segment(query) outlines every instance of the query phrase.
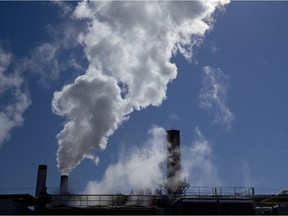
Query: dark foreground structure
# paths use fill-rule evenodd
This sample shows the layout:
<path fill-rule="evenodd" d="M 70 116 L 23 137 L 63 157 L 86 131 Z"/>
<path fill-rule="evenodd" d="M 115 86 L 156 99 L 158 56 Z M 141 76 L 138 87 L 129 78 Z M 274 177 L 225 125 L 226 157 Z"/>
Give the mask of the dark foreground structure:
<path fill-rule="evenodd" d="M 232 187 L 191 187 L 188 182 L 181 178 L 180 132 L 177 130 L 169 130 L 167 133 L 167 177 L 165 182 L 154 192 L 149 192 L 138 194 L 97 194 L 93 195 L 77 194 L 70 194 L 68 188 L 68 176 L 61 176 L 59 194 L 53 195 L 47 193 L 46 188 L 47 165 L 39 165 L 37 179 L 36 191 L 35 196 L 28 194 L 12 194 L 0 195 L 0 214 L 5 215 L 13 214 L 22 215 L 83 215 L 251 215 L 260 214 L 279 215 L 288 214 L 288 189 L 276 194 L 259 195 L 255 194 L 254 188 Z"/>

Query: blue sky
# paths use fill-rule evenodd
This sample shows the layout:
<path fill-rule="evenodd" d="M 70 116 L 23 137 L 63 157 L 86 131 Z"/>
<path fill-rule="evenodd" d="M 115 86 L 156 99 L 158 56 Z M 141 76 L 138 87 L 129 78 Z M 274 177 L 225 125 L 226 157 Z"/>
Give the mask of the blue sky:
<path fill-rule="evenodd" d="M 185 177 L 189 177 L 191 185 L 216 186 L 254 186 L 257 192 L 274 193 L 287 187 L 288 117 L 287 57 L 287 18 L 288 2 L 233 1 L 212 13 L 214 20 L 208 19 L 206 27 L 201 24 L 202 14 L 211 15 L 208 5 L 196 5 L 184 8 L 172 3 L 159 8 L 167 15 L 161 17 L 151 8 L 152 17 L 148 18 L 140 11 L 138 15 L 127 13 L 121 2 L 93 13 L 102 5 L 79 5 L 76 10 L 77 3 L 57 4 L 46 2 L 0 2 L 0 103 L 0 143 L 0 193 L 30 193 L 34 195 L 38 164 L 48 164 L 47 186 L 50 192 L 57 192 L 61 173 L 57 167 L 56 154 L 59 140 L 63 142 L 63 151 L 59 157 L 64 171 L 68 166 L 75 166 L 74 159 L 86 155 L 85 159 L 69 173 L 69 182 L 72 192 L 101 192 L 99 188 L 111 188 L 117 193 L 126 181 L 125 190 L 132 187 L 137 183 L 142 184 L 143 175 L 152 176 L 146 179 L 153 186 L 160 180 L 163 173 L 165 149 L 162 130 L 177 129 L 181 130 L 182 159 Z M 183 37 L 175 38 L 165 19 L 172 18 L 172 25 L 178 24 Z M 114 100 L 105 100 L 111 106 L 101 109 L 90 101 L 100 101 L 98 94 Z M 63 131 L 68 119 L 76 121 L 76 130 Z M 109 136 L 106 148 L 103 140 L 98 142 L 99 137 Z M 183 24 L 186 17 L 193 23 L 187 26 Z M 174 54 L 169 60 L 169 48 L 173 49 Z M 92 116 L 93 121 L 86 120 L 86 114 Z M 137 11 L 138 6 L 125 5 Z M 73 149 L 81 155 L 73 157 Z M 111 23 L 119 26 L 112 31 Z M 70 142 L 78 146 L 69 149 Z M 81 136 L 79 147 L 76 139 Z M 122 183 L 116 186 L 115 179 Z M 83 143 L 88 143 L 87 152 L 85 147 Z M 133 29 L 138 32 L 124 31 Z M 115 86 L 115 79 L 120 87 Z M 130 73 L 137 74 L 131 78 Z M 176 11 L 181 10 L 182 16 Z M 99 153 L 95 148 L 102 149 Z M 62 136 L 56 137 L 62 131 Z"/>

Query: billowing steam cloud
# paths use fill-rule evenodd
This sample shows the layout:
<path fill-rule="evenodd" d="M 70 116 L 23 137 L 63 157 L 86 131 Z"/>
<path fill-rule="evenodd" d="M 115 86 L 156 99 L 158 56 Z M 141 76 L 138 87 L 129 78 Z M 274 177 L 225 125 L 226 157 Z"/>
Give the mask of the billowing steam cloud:
<path fill-rule="evenodd" d="M 163 128 L 155 126 L 148 131 L 149 138 L 139 147 L 120 153 L 119 159 L 115 164 L 110 164 L 101 180 L 89 181 L 84 192 L 93 194 L 102 193 L 115 193 L 115 191 L 121 193 L 129 193 L 132 188 L 136 194 L 140 192 L 147 193 L 147 189 L 156 189 L 166 176 L 167 150 L 167 133 Z M 182 178 L 188 180 L 193 185 L 216 185 L 214 186 L 220 185 L 221 181 L 218 175 L 218 171 L 216 165 L 212 145 L 204 136 L 197 126 L 194 131 L 195 137 L 190 145 L 182 145 L 182 149 L 181 153 L 182 157 Z"/>
<path fill-rule="evenodd" d="M 67 121 L 63 129 L 58 135 L 58 142 L 59 146 L 57 154 L 58 167 L 62 174 L 67 174 L 85 158 L 89 158 L 98 163 L 99 159 L 93 153 L 93 149 L 100 150 L 105 149 L 108 139 L 123 121 L 127 120 L 130 113 L 134 110 L 139 110 L 150 105 L 159 106 L 166 97 L 167 84 L 177 77 L 177 67 L 170 62 L 172 55 L 180 53 L 187 58 L 191 57 L 192 52 L 191 48 L 201 39 L 209 28 L 209 24 L 212 19 L 212 13 L 219 7 L 223 6 L 227 1 L 215 0 L 213 1 L 199 1 L 175 2 L 171 1 L 129 2 L 106 1 L 100 2 L 96 1 L 79 3 L 74 12 L 74 18 L 86 23 L 87 29 L 78 36 L 78 42 L 83 45 L 85 55 L 89 63 L 88 69 L 72 83 L 63 87 L 61 91 L 55 92 L 52 104 L 54 113 L 67 117 Z"/>
<path fill-rule="evenodd" d="M 3 142 L 10 138 L 10 134 L 12 129 L 23 124 L 24 119 L 23 114 L 30 104 L 31 103 L 29 95 L 25 88 L 24 81 L 19 70 L 13 70 L 11 64 L 13 57 L 12 53 L 6 50 L 0 40 L 0 98 L 1 102 L 0 107 L 0 147 L 2 146 Z"/>
<path fill-rule="evenodd" d="M 135 189 L 140 191 L 133 191 L 136 193 L 150 189 L 157 188 L 162 179 L 165 174 L 162 166 L 166 166 L 167 149 L 166 132 L 163 128 L 154 126 L 154 127 L 148 131 L 149 138 L 144 144 L 141 148 L 136 148 L 130 151 L 126 151 L 121 153 L 119 159 L 116 164 L 111 164 L 106 171 L 103 178 L 99 181 L 92 181 L 88 182 L 85 193 L 106 193 L 125 192 L 130 192 L 131 189 Z"/>

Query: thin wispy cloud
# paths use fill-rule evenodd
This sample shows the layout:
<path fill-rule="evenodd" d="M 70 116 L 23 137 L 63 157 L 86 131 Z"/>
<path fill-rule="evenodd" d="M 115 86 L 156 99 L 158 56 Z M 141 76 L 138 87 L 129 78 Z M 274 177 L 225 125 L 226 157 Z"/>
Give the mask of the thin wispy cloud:
<path fill-rule="evenodd" d="M 220 185 L 221 181 L 218 175 L 217 168 L 215 164 L 215 157 L 211 143 L 205 138 L 198 127 L 196 127 L 194 133 L 194 139 L 191 145 L 183 147 L 182 156 L 183 154 L 183 170 L 184 174 L 183 174 L 185 178 L 189 178 L 191 185 L 195 186 L 212 185 L 216 186 Z"/>
<path fill-rule="evenodd" d="M 208 66 L 203 67 L 203 74 L 202 87 L 199 94 L 199 107 L 204 110 L 208 111 L 211 116 L 213 116 L 213 123 L 219 124 L 228 129 L 230 129 L 232 123 L 234 119 L 234 114 L 230 110 L 226 102 L 227 92 L 229 85 L 229 77 L 223 73 L 221 69 Z"/>
<path fill-rule="evenodd" d="M 0 107 L 0 149 L 3 144 L 6 141 L 10 138 L 11 132 L 14 128 L 22 125 L 24 121 L 23 113 L 24 113 L 31 103 L 29 94 L 28 93 L 24 82 L 23 75 L 20 71 L 12 67 L 11 65 L 13 58 L 13 56 L 11 52 L 4 48 L 4 44 L 0 42 L 0 102 L 1 100 Z"/>
<path fill-rule="evenodd" d="M 210 53 L 215 54 L 219 53 L 220 49 L 215 43 L 215 42 L 212 41 L 210 45 Z"/>
<path fill-rule="evenodd" d="M 79 27 L 78 22 L 72 23 L 68 21 L 55 25 L 48 25 L 46 28 L 51 40 L 47 42 L 41 44 L 37 46 L 30 50 L 29 55 L 21 59 L 21 63 L 27 71 L 31 74 L 38 76 L 39 84 L 48 88 L 50 88 L 52 83 L 60 79 L 64 74 L 68 74 L 68 77 L 73 77 L 70 75 L 74 74 L 78 75 L 83 73 L 83 68 L 82 51 L 81 46 L 77 42 L 78 32 L 81 31 L 81 27 Z"/>
<path fill-rule="evenodd" d="M 169 116 L 169 120 L 170 122 L 174 122 L 180 120 L 180 116 L 179 115 L 175 113 L 171 113 Z"/>
<path fill-rule="evenodd" d="M 241 165 L 242 165 L 241 169 L 240 170 L 241 175 L 242 173 L 243 179 L 243 184 L 245 187 L 249 187 L 257 185 L 253 178 L 253 175 L 249 163 L 246 161 L 242 161 Z"/>

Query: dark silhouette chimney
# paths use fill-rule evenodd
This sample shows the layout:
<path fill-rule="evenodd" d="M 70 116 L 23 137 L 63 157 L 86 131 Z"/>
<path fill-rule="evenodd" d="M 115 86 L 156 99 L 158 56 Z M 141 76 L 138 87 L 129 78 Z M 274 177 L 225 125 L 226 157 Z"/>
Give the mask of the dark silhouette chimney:
<path fill-rule="evenodd" d="M 60 184 L 60 194 L 69 194 L 68 189 L 68 175 L 61 175 Z"/>
<path fill-rule="evenodd" d="M 47 190 L 46 189 L 46 183 L 47 169 L 47 165 L 39 165 L 38 168 L 38 173 L 37 177 L 36 190 L 35 197 L 39 197 L 41 191 Z"/>
<path fill-rule="evenodd" d="M 178 193 L 179 189 L 181 186 L 181 161 L 180 140 L 180 131 L 178 130 L 168 130 L 167 133 L 168 146 L 167 159 L 167 191 L 169 195 L 173 194 Z"/>

